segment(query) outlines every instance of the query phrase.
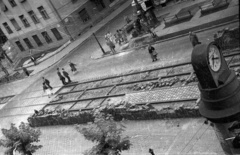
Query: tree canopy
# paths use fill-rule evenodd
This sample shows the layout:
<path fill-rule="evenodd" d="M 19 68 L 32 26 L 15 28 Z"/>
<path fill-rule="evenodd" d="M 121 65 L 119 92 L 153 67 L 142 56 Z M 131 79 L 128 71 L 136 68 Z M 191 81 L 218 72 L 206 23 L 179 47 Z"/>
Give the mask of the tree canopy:
<path fill-rule="evenodd" d="M 11 154 L 13 151 L 15 147 L 17 151 L 21 153 L 27 154 L 29 155 L 33 153 L 38 149 L 42 147 L 41 145 L 35 145 L 31 143 L 39 142 L 39 137 L 41 134 L 40 130 L 39 129 L 35 129 L 29 126 L 28 124 L 21 122 L 18 129 L 15 125 L 16 124 L 11 124 L 10 129 L 1 129 L 3 134 L 4 135 L 6 139 L 0 139 L 0 146 L 6 147 L 8 149 L 5 151 L 5 155 Z"/>
<path fill-rule="evenodd" d="M 85 151 L 84 155 L 120 155 L 120 154 L 123 150 L 127 150 L 130 149 L 131 144 L 129 138 L 130 137 L 125 136 L 125 138 L 122 134 L 125 130 L 126 127 L 120 123 L 115 122 L 112 116 L 108 114 L 100 113 L 96 113 L 95 116 L 94 122 L 88 123 L 84 128 L 79 125 L 76 126 L 77 131 L 81 133 L 87 139 L 97 144 L 89 150 Z"/>

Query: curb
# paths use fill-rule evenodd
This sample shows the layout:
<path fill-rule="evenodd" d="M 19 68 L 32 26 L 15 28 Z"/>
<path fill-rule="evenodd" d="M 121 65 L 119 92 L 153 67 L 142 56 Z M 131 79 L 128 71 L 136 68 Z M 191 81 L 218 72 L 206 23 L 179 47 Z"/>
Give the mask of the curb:
<path fill-rule="evenodd" d="M 38 61 L 38 63 L 45 62 L 43 61 L 47 60 L 52 57 L 59 53 L 72 43 L 69 39 L 66 43 L 63 44 L 65 45 L 63 45 L 57 49 L 56 50 L 57 52 L 54 54 L 53 54 L 50 56 L 46 58 L 41 60 L 42 61 Z M 28 68 L 36 65 L 32 64 L 30 65 L 23 66 L 23 67 Z M 21 67 L 19 67 L 14 70 L 17 71 L 21 70 Z M 58 49 L 59 51 L 57 51 Z"/>
<path fill-rule="evenodd" d="M 214 21 L 212 22 L 220 22 L 229 18 L 234 18 L 232 19 L 234 20 L 223 23 L 221 23 L 217 25 L 206 27 L 201 29 L 198 27 L 204 26 L 202 25 L 207 25 L 210 23 L 207 23 L 190 28 L 186 29 L 171 33 L 161 36 L 157 37 L 160 39 L 155 41 L 154 40 L 149 42 L 148 44 L 152 44 L 152 45 L 167 41 L 183 37 L 188 36 L 189 31 L 193 31 L 198 33 L 204 31 L 219 27 L 233 23 L 238 22 L 239 22 L 239 18 L 238 20 L 239 15 L 237 14 L 235 15 L 234 15 L 224 18 Z M 128 50 L 122 50 L 122 51 L 115 54 L 110 55 L 106 56 L 103 56 L 95 59 L 98 59 L 110 56 L 119 54 L 123 52 L 130 52 L 137 49 L 142 48 L 146 46 L 146 44 L 143 45 L 127 49 Z M 145 37 L 147 37 L 146 35 Z M 143 36 L 142 38 L 144 38 Z"/>
<path fill-rule="evenodd" d="M 55 62 L 51 65 L 46 68 L 41 70 L 38 72 L 34 74 L 31 75 L 33 75 L 37 74 L 41 72 L 46 69 L 47 69 L 54 65 L 64 58 L 73 51 L 80 46 L 90 39 L 92 35 L 91 35 L 88 37 L 78 45 L 72 49 L 65 55 L 57 61 Z M 115 17 L 119 15 L 117 13 L 117 15 L 111 19 L 105 23 L 105 25 L 112 21 Z M 101 30 L 104 26 L 103 24 L 99 29 L 94 32 L 95 33 L 96 33 Z M 119 13 L 123 12 L 125 9 L 129 7 L 128 5 L 127 7 L 120 11 Z M 123 2 L 122 6 L 124 4 Z M 69 44 L 70 45 L 72 42 Z M 125 3 L 127 3 L 126 1 Z"/>

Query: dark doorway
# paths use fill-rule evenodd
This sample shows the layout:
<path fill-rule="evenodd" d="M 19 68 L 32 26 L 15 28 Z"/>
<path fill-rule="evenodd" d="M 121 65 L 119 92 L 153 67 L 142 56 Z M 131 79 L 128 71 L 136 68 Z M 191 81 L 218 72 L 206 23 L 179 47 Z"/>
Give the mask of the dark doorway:
<path fill-rule="evenodd" d="M 91 0 L 96 6 L 97 10 L 100 11 L 101 11 L 106 7 L 103 1 L 104 0 Z"/>
<path fill-rule="evenodd" d="M 8 39 L 4 33 L 3 32 L 1 28 L 0 29 L 0 43 L 1 45 L 5 43 Z"/>

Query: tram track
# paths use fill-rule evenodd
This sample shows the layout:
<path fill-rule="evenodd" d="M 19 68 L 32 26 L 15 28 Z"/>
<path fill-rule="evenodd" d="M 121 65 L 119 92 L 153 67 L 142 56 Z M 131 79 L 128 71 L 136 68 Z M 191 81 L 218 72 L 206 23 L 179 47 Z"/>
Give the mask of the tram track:
<path fill-rule="evenodd" d="M 57 108 L 63 108 L 70 111 L 78 111 L 79 109 L 86 110 L 90 110 L 95 106 L 104 104 L 108 99 L 125 97 L 124 96 L 129 93 L 142 92 L 162 89 L 165 88 L 179 87 L 182 83 L 179 85 L 175 86 L 168 83 L 168 80 L 176 78 L 181 79 L 185 79 L 189 77 L 193 71 L 190 62 L 186 62 L 173 65 L 156 68 L 135 72 L 102 78 L 95 79 L 79 83 L 69 84 L 71 85 L 64 86 L 56 92 L 56 98 L 61 97 L 65 99 L 58 101 L 53 101 L 49 103 L 45 103 L 29 105 L 25 106 L 14 107 L 3 109 L 5 110 L 9 110 L 18 108 L 43 106 L 43 109 L 53 110 Z M 237 50 L 233 50 L 227 54 L 223 54 L 225 58 L 229 64 L 230 68 L 240 68 L 240 64 L 234 59 L 240 59 L 240 53 L 238 48 Z M 159 82 L 162 80 L 169 84 L 167 84 L 160 87 L 156 87 L 151 89 L 141 90 L 135 91 L 126 89 L 137 84 L 145 84 L 153 82 Z M 163 104 L 188 102 L 192 102 L 197 100 L 197 98 L 191 98 L 189 99 L 184 99 L 176 101 L 175 100 L 151 102 L 151 104 Z M 196 85 L 198 81 L 194 81 L 189 84 L 192 85 Z M 137 104 L 146 104 L 145 102 Z M 37 98 L 37 96 L 33 98 Z"/>
<path fill-rule="evenodd" d="M 58 101 L 50 103 L 43 108 L 46 109 L 51 106 L 58 107 L 55 105 L 63 105 L 59 107 L 63 108 L 65 103 L 74 103 L 69 105 L 67 109 L 71 111 L 71 108 L 84 101 L 84 102 L 89 101 L 89 103 L 85 104 L 87 107 L 96 100 L 103 99 L 98 105 L 102 105 L 107 99 L 121 96 L 125 96 L 127 94 L 137 92 L 132 90 L 129 91 L 125 88 L 141 83 L 147 83 L 166 79 L 175 78 L 181 79 L 182 78 L 188 78 L 192 73 L 192 68 L 188 65 L 192 65 L 190 63 L 184 63 L 158 68 L 131 73 L 123 75 L 119 75 L 114 77 L 109 77 L 102 79 L 98 79 L 93 81 L 89 81 L 84 83 L 80 83 L 66 87 L 69 90 L 64 90 L 64 87 L 58 91 L 58 95 L 67 98 L 69 98 L 69 94 L 78 94 L 79 92 L 83 93 L 74 100 L 70 100 L 59 102 Z M 225 55 L 224 54 L 225 58 L 230 58 L 229 66 L 233 69 L 240 67 L 239 63 L 235 64 L 231 64 L 235 57 L 240 55 L 239 51 L 233 53 Z M 198 98 L 193 98 L 191 99 L 185 99 L 177 101 L 165 101 L 161 102 L 161 101 L 152 102 L 151 104 L 159 103 L 183 102 L 184 101 L 196 101 Z M 137 79 L 136 76 L 141 77 L 141 75 L 147 73 L 152 73 L 153 77 L 144 79 Z M 189 70 L 186 72 L 182 72 L 175 74 L 171 74 L 177 71 L 180 67 L 185 67 L 187 66 L 186 70 Z M 163 86 L 165 89 L 167 85 L 168 88 L 175 87 L 167 80 L 167 84 Z M 164 75 L 154 74 L 153 72 L 158 72 L 160 71 L 166 74 Z M 87 92 L 91 94 L 92 90 L 92 97 L 91 95 L 84 98 L 84 94 Z M 158 90 L 153 88 L 148 90 L 142 90 L 140 91 Z M 92 83 L 91 88 L 85 86 L 90 84 L 88 83 Z M 88 110 L 92 108 L 81 108 L 83 110 Z M 197 85 L 197 81 L 192 81 L 193 84 Z M 103 89 L 109 89 L 109 91 L 103 91 Z M 114 82 L 109 82 L 112 78 Z M 131 76 L 130 78 L 126 78 L 127 76 Z M 106 83 L 111 83 L 107 85 L 105 85 Z M 144 103 L 137 103 L 140 104 L 146 104 Z M 119 83 L 113 83 L 117 81 Z M 84 87 L 86 89 L 80 89 Z M 104 93 L 98 93 L 100 92 L 106 92 Z M 54 110 L 50 108 L 49 110 Z M 74 95 L 70 97 L 70 98 L 73 97 Z M 131 80 L 136 79 L 138 80 Z M 188 69 L 191 68 L 191 70 Z M 73 110 L 74 111 L 77 109 Z"/>

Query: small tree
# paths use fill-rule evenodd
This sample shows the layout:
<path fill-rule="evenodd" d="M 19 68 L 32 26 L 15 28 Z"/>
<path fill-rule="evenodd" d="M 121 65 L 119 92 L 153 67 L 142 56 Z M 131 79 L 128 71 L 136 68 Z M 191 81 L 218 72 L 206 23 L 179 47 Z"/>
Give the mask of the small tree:
<path fill-rule="evenodd" d="M 95 113 L 95 118 L 93 123 L 87 123 L 89 124 L 85 127 L 80 127 L 78 124 L 76 127 L 77 131 L 83 134 L 86 139 L 91 141 L 97 143 L 96 145 L 89 150 L 85 151 L 83 155 L 120 155 L 121 151 L 130 149 L 130 141 L 128 137 L 122 137 L 122 132 L 125 131 L 125 126 L 124 126 L 120 123 L 115 122 L 112 116 L 108 114 L 98 113 L 96 115 Z"/>
<path fill-rule="evenodd" d="M 3 134 L 4 135 L 6 139 L 0 139 L 0 146 L 2 146 L 8 148 L 5 153 L 5 155 L 11 155 L 13 151 L 14 150 L 15 150 L 24 155 L 31 155 L 38 149 L 42 147 L 41 145 L 34 145 L 31 143 L 38 142 L 39 142 L 39 137 L 41 134 L 40 130 L 39 129 L 35 129 L 29 126 L 28 124 L 21 122 L 21 125 L 20 123 L 19 128 L 15 127 L 15 124 L 11 124 L 11 125 L 10 129 L 1 129 Z"/>

